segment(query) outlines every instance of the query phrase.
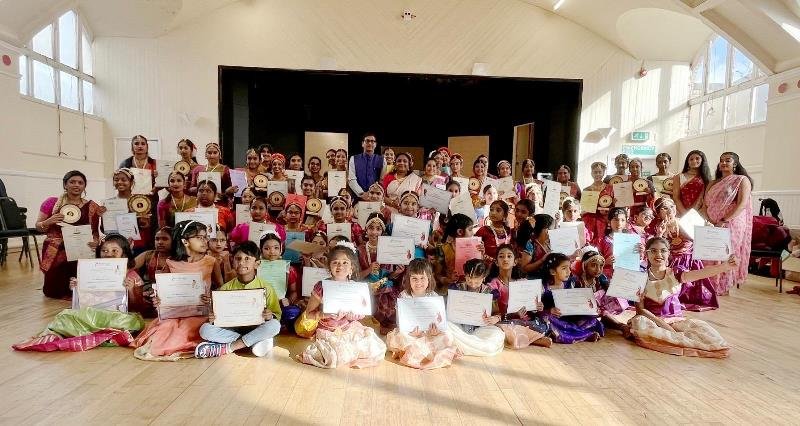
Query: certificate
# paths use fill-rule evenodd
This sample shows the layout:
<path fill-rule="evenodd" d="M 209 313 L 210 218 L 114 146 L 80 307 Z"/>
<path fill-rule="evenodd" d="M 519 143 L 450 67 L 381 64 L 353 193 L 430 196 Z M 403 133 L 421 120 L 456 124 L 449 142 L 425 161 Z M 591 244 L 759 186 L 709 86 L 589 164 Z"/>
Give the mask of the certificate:
<path fill-rule="evenodd" d="M 641 262 L 641 254 L 636 251 L 636 246 L 641 243 L 641 239 L 638 234 L 630 233 L 615 232 L 612 237 L 614 262 L 613 266 L 615 270 L 619 268 L 635 271 L 639 271 Z"/>
<path fill-rule="evenodd" d="M 380 213 L 382 208 L 382 202 L 369 202 L 361 201 L 356 204 L 357 214 L 357 220 L 359 224 L 362 228 L 366 229 L 366 222 L 370 214 L 375 213 L 375 212 Z"/>
<path fill-rule="evenodd" d="M 196 211 L 192 212 L 174 212 L 175 223 L 189 220 L 198 222 L 204 224 L 207 229 L 208 238 L 216 238 L 216 233 L 218 214 L 216 209 L 212 209 L 204 211 Z"/>
<path fill-rule="evenodd" d="M 323 308 L 323 313 L 334 314 L 341 312 L 348 312 L 359 315 L 372 315 L 372 310 L 371 301 L 372 297 L 370 293 L 369 284 L 362 282 L 339 282 L 322 280 L 323 296 L 322 302 Z"/>
<path fill-rule="evenodd" d="M 451 214 L 463 214 L 471 219 L 475 224 L 477 221 L 475 210 L 472 200 L 468 192 L 462 188 L 462 190 L 459 195 L 451 199 L 450 204 L 450 210 Z"/>
<path fill-rule="evenodd" d="M 647 273 L 643 272 L 624 269 L 615 269 L 612 279 L 606 294 L 607 296 L 620 298 L 631 301 L 637 301 L 641 300 L 641 295 L 647 283 Z"/>
<path fill-rule="evenodd" d="M 201 296 L 207 294 L 206 285 L 203 281 L 201 273 L 160 273 L 155 275 L 156 282 L 154 288 L 160 302 L 158 307 L 159 319 L 165 319 L 207 315 L 207 306 L 201 302 Z"/>
<path fill-rule="evenodd" d="M 262 235 L 265 231 L 276 231 L 276 224 L 266 223 L 251 222 L 249 224 L 248 240 L 253 241 L 260 247 L 260 239 Z"/>
<path fill-rule="evenodd" d="M 218 194 L 219 193 L 223 192 L 221 185 L 221 174 L 218 172 L 198 172 L 197 182 L 198 184 L 203 181 L 207 180 L 213 182 L 216 186 Z"/>
<path fill-rule="evenodd" d="M 437 329 L 442 331 L 447 329 L 446 320 L 446 310 L 443 296 L 430 296 L 426 297 L 397 298 L 397 324 L 401 333 L 409 333 L 415 330 L 424 331 L 428 330 L 433 323 Z"/>
<path fill-rule="evenodd" d="M 299 251 L 292 249 L 288 247 L 291 243 L 298 240 L 305 242 L 305 232 L 286 232 L 285 249 L 284 253 L 283 258 L 293 263 L 300 262 L 301 258 L 301 254 Z"/>
<path fill-rule="evenodd" d="M 141 240 L 141 237 L 136 213 L 126 213 L 122 214 L 117 214 L 115 219 L 117 232 L 126 238 L 128 238 L 137 241 Z"/>
<path fill-rule="evenodd" d="M 339 171 L 331 170 L 327 172 L 328 186 L 328 195 L 331 197 L 338 195 L 341 189 L 345 188 L 346 184 L 346 171 Z"/>
<path fill-rule="evenodd" d="M 514 185 L 513 177 L 509 176 L 508 177 L 500 178 L 496 180 L 498 194 L 500 199 L 505 199 L 513 197 L 517 195 L 515 190 Z"/>
<path fill-rule="evenodd" d="M 461 177 L 451 177 L 450 179 L 454 181 L 459 183 L 460 191 L 460 193 L 467 193 L 468 196 L 469 189 L 468 191 L 469 185 L 469 178 Z"/>
<path fill-rule="evenodd" d="M 431 208 L 445 215 L 448 213 L 451 199 L 453 198 L 451 192 L 437 188 L 427 184 L 422 184 L 422 194 L 419 202 L 420 206 Z"/>
<path fill-rule="evenodd" d="M 304 171 L 290 170 L 285 170 L 284 172 L 289 179 L 294 182 L 293 185 L 293 193 L 298 194 L 302 194 L 302 179 L 305 173 Z"/>
<path fill-rule="evenodd" d="M 634 204 L 633 191 L 633 182 L 628 181 L 626 182 L 617 183 L 613 185 L 613 191 L 615 202 L 615 207 L 629 207 Z"/>
<path fill-rule="evenodd" d="M 727 261 L 732 253 L 731 236 L 729 228 L 725 228 L 708 226 L 694 226 L 694 240 L 692 258 L 698 260 Z"/>
<path fill-rule="evenodd" d="M 579 239 L 578 227 L 572 226 L 548 230 L 551 252 L 564 254 L 568 256 L 573 255 L 581 246 L 579 245 L 580 237 Z"/>
<path fill-rule="evenodd" d="M 326 280 L 332 276 L 327 268 L 303 267 L 302 286 L 302 296 L 306 297 L 310 296 L 316 283 Z"/>
<path fill-rule="evenodd" d="M 406 237 L 380 236 L 378 238 L 376 261 L 380 264 L 385 265 L 408 265 L 414 257 L 415 247 L 414 240 Z"/>
<path fill-rule="evenodd" d="M 119 214 L 125 214 L 129 212 L 127 200 L 122 198 L 111 198 L 104 200 L 103 204 L 107 211 L 102 216 L 104 233 L 117 230 L 116 215 Z"/>
<path fill-rule="evenodd" d="M 321 211 L 320 218 L 323 222 L 327 224 L 335 222 L 334 221 L 330 208 L 330 207 L 327 203 L 327 201 L 322 201 L 322 207 Z"/>
<path fill-rule="evenodd" d="M 238 187 L 238 189 L 233 196 L 237 197 L 241 197 L 243 191 L 248 187 L 247 180 L 246 172 L 243 170 L 238 170 L 230 169 L 229 172 L 230 177 L 232 186 Z M 221 192 L 221 188 L 218 187 L 217 190 Z"/>
<path fill-rule="evenodd" d="M 581 211 L 584 213 L 596 213 L 597 210 L 600 193 L 599 191 L 594 191 L 588 190 L 582 192 L 580 201 L 581 207 Z"/>
<path fill-rule="evenodd" d="M 483 259 L 483 256 L 478 248 L 482 243 L 482 239 L 479 237 L 465 237 L 463 238 L 456 238 L 454 246 L 455 256 L 455 276 L 464 276 L 464 265 L 468 260 L 475 259 Z"/>
<path fill-rule="evenodd" d="M 482 185 L 479 193 L 478 195 L 482 200 L 486 187 L 491 186 L 495 188 L 497 191 L 498 187 L 498 180 L 493 178 L 487 177 L 485 177 L 482 183 Z M 499 194 L 499 189 L 498 192 Z"/>
<path fill-rule="evenodd" d="M 282 299 L 286 297 L 287 287 L 287 278 L 290 262 L 287 260 L 280 259 L 271 261 L 262 260 L 257 271 L 257 276 L 270 285 L 274 289 L 278 299 Z"/>
<path fill-rule="evenodd" d="M 149 195 L 153 192 L 153 188 L 152 171 L 148 169 L 130 168 L 129 170 L 133 176 L 134 180 L 132 190 L 132 194 L 144 194 Z"/>
<path fill-rule="evenodd" d="M 245 204 L 236 204 L 235 208 L 236 214 L 236 224 L 246 223 L 251 221 L 250 206 Z"/>
<path fill-rule="evenodd" d="M 168 187 L 169 185 L 168 181 L 169 175 L 173 172 L 176 161 L 172 160 L 164 160 L 158 159 L 156 169 L 158 173 L 155 179 L 155 187 Z"/>
<path fill-rule="evenodd" d="M 484 314 L 488 316 L 492 315 L 492 294 L 488 293 L 482 293 L 454 290 L 448 290 L 446 315 L 450 321 L 457 324 L 463 324 L 477 326 L 484 326 L 486 324 L 483 318 Z"/>
<path fill-rule="evenodd" d="M 248 289 L 244 290 L 212 291 L 212 300 L 214 316 L 214 325 L 220 327 L 237 327 L 258 325 L 264 323 L 263 313 L 265 308 L 266 301 L 264 289 Z"/>
<path fill-rule="evenodd" d="M 559 228 L 576 228 L 578 235 L 578 247 L 583 247 L 586 245 L 586 241 L 585 224 L 581 221 L 575 221 L 573 222 L 560 222 Z"/>
<path fill-rule="evenodd" d="M 693 241 L 695 237 L 694 232 L 696 226 L 704 226 L 706 222 L 704 218 L 694 209 L 689 209 L 678 221 L 680 227 Z"/>
<path fill-rule="evenodd" d="M 544 201 L 543 213 L 555 217 L 556 212 L 560 209 L 560 197 L 561 185 L 558 181 L 544 180 L 542 186 Z"/>
<path fill-rule="evenodd" d="M 65 224 L 62 228 L 62 233 L 65 250 L 68 261 L 75 261 L 79 259 L 95 259 L 95 251 L 87 245 L 91 242 L 95 240 L 91 229 L 91 225 L 82 225 L 74 226 Z"/>
<path fill-rule="evenodd" d="M 416 245 L 427 245 L 429 233 L 430 233 L 430 221 L 410 217 L 399 214 L 392 214 L 392 236 L 412 238 Z"/>
<path fill-rule="evenodd" d="M 343 223 L 330 223 L 326 225 L 327 233 L 329 239 L 335 236 L 340 235 L 346 237 L 348 241 L 352 241 L 352 227 L 350 222 Z"/>
<path fill-rule="evenodd" d="M 664 181 L 668 179 L 672 179 L 672 176 L 656 176 L 651 176 L 654 187 L 657 193 L 665 193 L 671 195 L 672 191 L 667 191 L 664 187 Z"/>
<path fill-rule="evenodd" d="M 555 307 L 560 310 L 562 316 L 583 315 L 598 316 L 598 306 L 592 288 L 577 288 L 575 289 L 556 289 L 552 290 Z"/>
<path fill-rule="evenodd" d="M 523 308 L 527 311 L 537 311 L 537 305 L 541 300 L 543 289 L 542 281 L 539 278 L 534 280 L 527 280 L 513 281 L 509 283 L 509 293 L 507 313 L 514 313 Z"/>
<path fill-rule="evenodd" d="M 79 291 L 125 291 L 123 283 L 127 273 L 127 258 L 109 258 L 105 259 L 78 259 L 77 279 Z"/>
<path fill-rule="evenodd" d="M 274 192 L 278 192 L 284 195 L 284 196 L 288 195 L 288 181 L 282 180 L 270 180 L 267 184 L 267 194 L 271 194 Z"/>

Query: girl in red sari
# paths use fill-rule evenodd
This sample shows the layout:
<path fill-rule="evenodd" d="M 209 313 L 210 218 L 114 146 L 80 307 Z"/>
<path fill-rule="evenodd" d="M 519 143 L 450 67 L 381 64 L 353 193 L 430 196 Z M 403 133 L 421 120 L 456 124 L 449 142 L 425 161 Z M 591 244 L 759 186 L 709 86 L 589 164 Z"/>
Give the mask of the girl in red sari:
<path fill-rule="evenodd" d="M 731 253 L 741 259 L 747 259 L 750 254 L 752 238 L 752 204 L 751 197 L 752 181 L 747 172 L 741 164 L 738 155 L 732 152 L 726 152 L 721 155 L 715 174 L 715 179 L 708 187 L 703 215 L 717 227 L 725 227 L 731 229 Z M 742 262 L 733 269 L 722 273 L 715 283 L 715 288 L 718 294 L 726 295 L 734 284 L 738 287 L 743 284 L 747 276 L 748 268 L 747 262 Z"/>
<path fill-rule="evenodd" d="M 576 183 L 571 181 L 571 168 L 566 165 L 561 165 L 557 171 L 557 180 L 562 186 L 562 193 L 566 193 L 568 196 L 573 198 L 580 201 L 581 195 L 581 189 Z"/>
<path fill-rule="evenodd" d="M 706 187 L 710 180 L 710 174 L 705 154 L 701 151 L 697 150 L 693 150 L 687 155 L 682 172 L 673 177 L 673 191 L 677 216 L 681 217 L 690 209 L 700 210 L 700 208 L 703 204 L 703 198 Z"/>
<path fill-rule="evenodd" d="M 482 226 L 474 235 L 480 237 L 485 248 L 485 258 L 487 262 L 494 262 L 497 256 L 498 247 L 504 244 L 510 244 L 512 241 L 512 230 L 507 224 L 509 209 L 508 204 L 502 200 L 497 200 L 491 203 L 489 211 L 489 225 Z"/>
<path fill-rule="evenodd" d="M 607 217 L 609 209 L 598 206 L 596 212 L 592 213 L 588 212 L 582 212 L 582 221 L 584 222 L 586 231 L 589 237 L 587 241 L 592 245 L 597 246 L 604 237 L 608 222 Z M 595 191 L 600 193 L 600 196 L 607 195 L 613 197 L 613 186 L 602 182 L 606 171 L 606 165 L 601 162 L 594 162 L 591 166 L 591 175 L 594 181 L 591 185 L 584 188 L 584 191 Z"/>
<path fill-rule="evenodd" d="M 79 171 L 74 170 L 67 173 L 63 179 L 64 193 L 58 197 L 50 197 L 42 203 L 35 226 L 38 231 L 46 234 L 42 249 L 42 259 L 40 263 L 40 269 L 44 274 L 43 294 L 51 298 L 70 298 L 69 278 L 77 276 L 77 261 L 67 261 L 67 257 L 60 223 L 64 222 L 65 216 L 61 212 L 62 207 L 70 205 L 76 207 L 80 210 L 80 216 L 77 221 L 71 224 L 75 226 L 84 225 L 90 225 L 94 240 L 88 244 L 94 250 L 99 242 L 99 221 L 104 209 L 100 207 L 93 201 L 83 198 L 87 181 L 85 175 Z"/>
<path fill-rule="evenodd" d="M 629 166 L 630 173 L 629 180 L 635 182 L 640 179 L 644 180 L 648 185 L 646 189 L 642 191 L 638 191 L 634 188 L 634 204 L 629 209 L 629 217 L 631 221 L 646 207 L 652 208 L 655 200 L 655 188 L 652 181 L 641 178 L 642 160 L 638 158 L 630 159 Z"/>
<path fill-rule="evenodd" d="M 194 195 L 197 191 L 197 186 L 199 182 L 199 172 L 212 172 L 220 174 L 221 188 L 218 188 L 225 197 L 232 196 L 239 189 L 231 186 L 230 172 L 228 166 L 220 163 L 221 155 L 221 149 L 219 144 L 213 142 L 206 145 L 205 154 L 208 164 L 204 166 L 200 165 L 191 170 L 191 178 L 188 193 Z"/>

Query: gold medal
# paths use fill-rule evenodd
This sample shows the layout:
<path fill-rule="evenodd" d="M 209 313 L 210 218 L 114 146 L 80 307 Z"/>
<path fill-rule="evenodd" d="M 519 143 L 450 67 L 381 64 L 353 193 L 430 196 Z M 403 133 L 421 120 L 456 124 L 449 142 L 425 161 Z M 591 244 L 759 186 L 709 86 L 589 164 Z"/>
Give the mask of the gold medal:
<path fill-rule="evenodd" d="M 174 170 L 180 173 L 185 176 L 188 176 L 191 171 L 191 167 L 189 163 L 185 161 L 181 160 L 181 161 L 176 162 L 174 166 Z"/>
<path fill-rule="evenodd" d="M 613 197 L 609 195 L 602 195 L 598 200 L 598 206 L 602 207 L 603 208 L 607 208 L 611 206 L 613 202 Z"/>
<path fill-rule="evenodd" d="M 74 224 L 81 218 L 82 214 L 80 209 L 76 206 L 71 204 L 67 204 L 62 206 L 58 212 L 64 216 L 63 222 L 70 224 Z"/>
<path fill-rule="evenodd" d="M 141 194 L 137 194 L 132 196 L 128 201 L 129 210 L 136 213 L 139 217 L 145 216 L 149 216 L 151 208 L 151 202 L 150 198 L 145 195 Z"/>
<path fill-rule="evenodd" d="M 315 198 L 314 198 L 307 200 L 306 207 L 306 211 L 309 213 L 318 213 L 322 208 L 322 203 L 319 199 Z"/>
<path fill-rule="evenodd" d="M 646 192 L 649 187 L 648 182 L 644 179 L 637 179 L 637 180 L 633 182 L 633 189 L 638 192 Z"/>
<path fill-rule="evenodd" d="M 269 195 L 268 199 L 271 206 L 276 207 L 281 207 L 283 206 L 285 201 L 285 195 L 278 191 L 274 191 Z"/>
<path fill-rule="evenodd" d="M 621 183 L 624 181 L 622 176 L 614 175 L 616 176 L 611 177 L 609 181 L 609 184 L 613 185 L 616 184 Z"/>
<path fill-rule="evenodd" d="M 673 189 L 673 179 L 671 178 L 669 178 L 664 180 L 662 185 L 665 192 L 671 192 Z"/>
<path fill-rule="evenodd" d="M 267 187 L 268 185 L 269 179 L 266 175 L 262 174 L 257 174 L 253 179 L 253 184 L 256 188 L 263 189 Z"/>

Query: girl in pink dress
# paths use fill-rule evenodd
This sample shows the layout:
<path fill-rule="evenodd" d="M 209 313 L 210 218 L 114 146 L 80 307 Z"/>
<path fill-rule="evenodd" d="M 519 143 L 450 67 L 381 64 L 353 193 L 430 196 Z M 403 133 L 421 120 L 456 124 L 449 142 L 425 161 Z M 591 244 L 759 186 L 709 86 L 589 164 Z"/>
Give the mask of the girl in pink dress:
<path fill-rule="evenodd" d="M 721 155 L 719 164 L 715 173 L 715 180 L 709 185 L 706 197 L 706 202 L 703 213 L 714 226 L 730 228 L 731 238 L 731 253 L 742 259 L 748 259 L 750 254 L 752 238 L 752 204 L 751 197 L 752 181 L 747 172 L 741 164 L 738 155 L 732 152 L 726 152 Z M 720 274 L 719 278 L 715 283 L 715 288 L 718 294 L 726 296 L 733 285 L 739 286 L 745 282 L 748 270 L 747 262 L 742 262 L 736 269 Z"/>

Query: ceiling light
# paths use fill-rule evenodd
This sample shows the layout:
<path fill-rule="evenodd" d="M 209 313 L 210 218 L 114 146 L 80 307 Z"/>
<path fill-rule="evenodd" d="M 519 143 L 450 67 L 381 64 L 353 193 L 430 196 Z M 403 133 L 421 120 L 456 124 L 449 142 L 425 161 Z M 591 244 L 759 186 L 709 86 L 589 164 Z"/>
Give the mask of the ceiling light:
<path fill-rule="evenodd" d="M 556 11 L 564 4 L 565 0 L 557 0 L 553 7 L 553 10 Z"/>

